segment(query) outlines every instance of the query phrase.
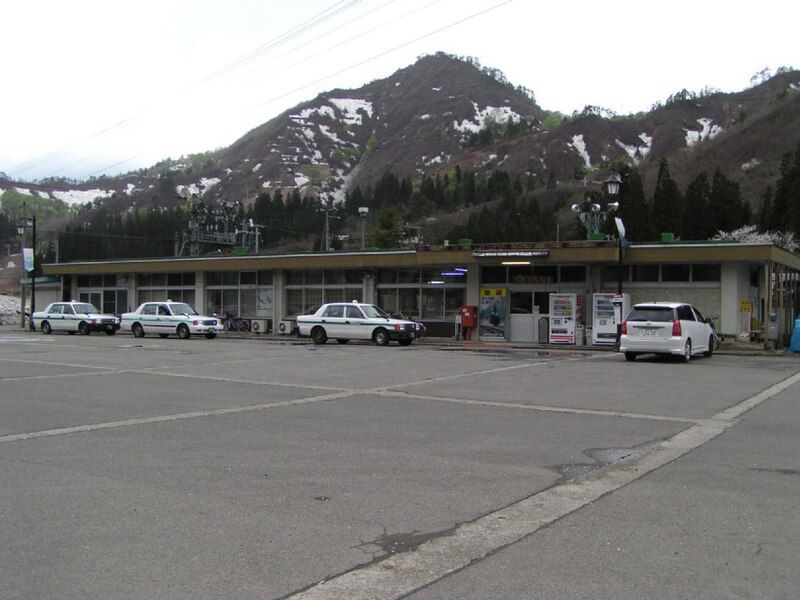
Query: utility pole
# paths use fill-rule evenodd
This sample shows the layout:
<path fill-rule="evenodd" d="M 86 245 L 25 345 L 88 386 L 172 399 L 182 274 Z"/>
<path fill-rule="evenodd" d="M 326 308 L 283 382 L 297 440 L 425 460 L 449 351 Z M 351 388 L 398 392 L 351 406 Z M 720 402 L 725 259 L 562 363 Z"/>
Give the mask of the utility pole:
<path fill-rule="evenodd" d="M 33 314 L 35 311 L 35 294 L 36 290 L 35 286 L 36 270 L 36 215 L 34 214 L 32 218 L 32 264 L 33 268 L 31 274 L 31 315 L 29 320 L 31 332 L 35 330 L 34 323 Z"/>
<path fill-rule="evenodd" d="M 369 212 L 369 207 L 359 207 L 358 211 L 361 218 L 361 250 L 364 251 L 365 249 L 365 239 L 366 221 L 366 217 Z"/>

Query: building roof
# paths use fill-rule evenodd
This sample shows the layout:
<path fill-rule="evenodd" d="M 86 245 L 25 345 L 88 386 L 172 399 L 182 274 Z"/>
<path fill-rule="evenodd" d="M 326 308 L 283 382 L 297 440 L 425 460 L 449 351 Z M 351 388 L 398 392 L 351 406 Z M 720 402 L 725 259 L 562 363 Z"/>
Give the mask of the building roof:
<path fill-rule="evenodd" d="M 436 267 L 450 265 L 491 265 L 513 257 L 524 257 L 536 264 L 602 264 L 617 263 L 619 255 L 616 242 L 573 241 L 561 242 L 435 246 L 425 246 L 415 249 L 349 252 L 205 256 L 83 261 L 44 264 L 43 269 L 46 275 L 114 274 L 166 272 L 291 269 L 352 269 Z M 774 262 L 800 271 L 800 257 L 771 244 L 731 242 L 706 242 L 697 243 L 635 244 L 625 249 L 623 258 L 626 264 L 728 262 Z"/>

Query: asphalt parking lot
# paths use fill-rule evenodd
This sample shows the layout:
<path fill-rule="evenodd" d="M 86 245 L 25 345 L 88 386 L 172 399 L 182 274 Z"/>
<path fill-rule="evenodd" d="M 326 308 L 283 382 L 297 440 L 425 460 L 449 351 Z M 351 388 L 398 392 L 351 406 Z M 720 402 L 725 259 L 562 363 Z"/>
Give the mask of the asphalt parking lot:
<path fill-rule="evenodd" d="M 291 341 L 177 339 L 1 333 L 0 347 L 0 597 L 5 598 L 220 598 L 491 598 L 794 597 L 800 585 L 797 563 L 800 552 L 800 445 L 797 441 L 800 360 L 787 357 L 716 356 L 687 364 L 643 358 L 628 364 L 617 354 L 439 347 L 355 344 L 315 346 Z"/>

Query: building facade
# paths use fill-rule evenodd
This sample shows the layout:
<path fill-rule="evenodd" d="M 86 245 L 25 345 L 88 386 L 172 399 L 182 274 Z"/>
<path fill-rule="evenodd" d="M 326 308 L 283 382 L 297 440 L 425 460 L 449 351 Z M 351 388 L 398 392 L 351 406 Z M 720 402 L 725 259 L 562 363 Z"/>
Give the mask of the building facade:
<path fill-rule="evenodd" d="M 484 335 L 519 341 L 526 315 L 538 315 L 539 321 L 549 316 L 551 293 L 575 294 L 583 308 L 582 323 L 588 328 L 593 327 L 592 295 L 617 290 L 620 270 L 620 248 L 613 242 L 578 241 L 503 245 L 425 247 L 415 250 L 228 256 L 75 262 L 44 265 L 44 274 L 61 277 L 61 298 L 89 301 L 110 314 L 134 310 L 141 302 L 171 299 L 187 302 L 203 313 L 229 314 L 259 321 L 263 326 L 276 331 L 280 322 L 290 320 L 326 302 L 356 300 L 380 305 L 384 310 L 424 322 L 432 335 L 453 336 L 460 307 L 487 305 L 487 298 L 494 304 L 493 327 L 484 329 Z M 720 243 L 682 244 L 636 244 L 623 251 L 622 286 L 632 302 L 680 300 L 694 304 L 703 314 L 714 319 L 718 332 L 743 339 L 790 335 L 799 307 L 800 257 L 769 244 Z M 536 341 L 541 341 L 539 323 L 534 324 Z M 473 339 L 482 335 L 479 327 Z"/>

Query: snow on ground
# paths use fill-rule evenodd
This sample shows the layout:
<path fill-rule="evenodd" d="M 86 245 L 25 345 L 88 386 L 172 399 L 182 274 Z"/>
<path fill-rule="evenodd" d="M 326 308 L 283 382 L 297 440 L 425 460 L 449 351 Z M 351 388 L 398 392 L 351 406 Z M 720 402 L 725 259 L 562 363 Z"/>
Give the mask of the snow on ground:
<path fill-rule="evenodd" d="M 572 143 L 567 142 L 567 146 L 573 148 L 582 158 L 586 167 L 591 169 L 591 162 L 590 157 L 586 149 L 586 145 L 582 134 L 577 134 L 572 137 Z"/>
<path fill-rule="evenodd" d="M 299 189 L 308 183 L 309 183 L 310 179 L 310 178 L 304 175 L 300 174 L 299 174 L 294 177 L 295 183 L 295 184 Z"/>
<path fill-rule="evenodd" d="M 518 122 L 523 118 L 508 106 L 495 107 L 487 106 L 484 109 L 480 110 L 476 102 L 472 102 L 476 114 L 470 119 L 465 119 L 459 124 L 457 120 L 453 122 L 454 129 L 463 132 L 479 133 L 485 126 L 487 117 L 491 117 L 497 124 L 505 124 L 510 120 L 514 122 Z"/>
<path fill-rule="evenodd" d="M 361 99 L 339 98 L 330 98 L 329 101 L 337 107 L 343 114 L 343 119 L 344 123 L 352 125 L 362 125 L 362 116 L 359 111 L 364 111 L 371 119 L 373 114 L 373 107 L 372 103 Z"/>
<path fill-rule="evenodd" d="M 124 192 L 126 195 L 130 196 L 135 190 L 136 189 L 134 184 L 130 183 L 128 183 Z"/>
<path fill-rule="evenodd" d="M 754 157 L 740 166 L 741 170 L 746 172 L 758 166 L 762 163 L 761 159 Z"/>
<path fill-rule="evenodd" d="M 47 191 L 43 191 L 37 190 L 34 192 L 40 197 L 46 199 L 51 199 L 50 195 Z"/>
<path fill-rule="evenodd" d="M 724 130 L 718 125 L 712 125 L 713 121 L 709 118 L 701 118 L 696 120 L 702 127 L 701 131 L 695 131 L 683 128 L 686 133 L 686 137 L 685 137 L 687 146 L 691 148 L 698 143 L 706 140 L 707 139 L 712 139 Z"/>
<path fill-rule="evenodd" d="M 638 136 L 645 143 L 642 145 L 627 145 L 618 139 L 615 139 L 615 143 L 626 152 L 634 166 L 638 165 L 640 160 L 644 159 L 649 154 L 652 147 L 652 142 L 653 138 L 645 133 L 643 133 Z"/>
<path fill-rule="evenodd" d="M 298 114 L 289 116 L 290 119 L 302 125 L 306 124 L 305 120 L 315 114 L 322 116 L 326 116 L 332 119 L 336 118 L 333 108 L 329 106 L 320 106 L 320 107 L 305 109 L 301 111 Z"/>
<path fill-rule="evenodd" d="M 0 294 L 0 325 L 9 325 L 18 323 L 19 321 L 20 298 L 15 296 Z"/>
<path fill-rule="evenodd" d="M 442 88 L 440 87 L 431 87 L 432 91 L 436 91 L 437 92 L 441 91 Z"/>
<path fill-rule="evenodd" d="M 313 129 L 307 127 L 303 127 L 302 131 L 305 137 L 311 142 L 315 142 L 315 133 Z"/>
<path fill-rule="evenodd" d="M 262 187 L 266 189 L 271 187 L 271 181 L 266 181 L 262 183 Z"/>
<path fill-rule="evenodd" d="M 262 163 L 258 163 L 252 168 L 252 172 L 254 173 L 258 171 L 262 166 Z"/>
<path fill-rule="evenodd" d="M 343 140 L 336 135 L 331 129 L 331 128 L 325 125 L 319 125 L 319 130 L 320 128 L 321 133 L 336 143 L 342 145 L 351 145 L 351 143 Z"/>
<path fill-rule="evenodd" d="M 796 83 L 790 83 L 789 87 L 794 90 L 799 91 L 800 91 L 800 82 Z"/>
<path fill-rule="evenodd" d="M 79 190 L 53 191 L 52 195 L 56 198 L 70 205 L 82 204 L 86 204 L 98 198 L 107 198 L 113 195 L 114 191 L 108 190 L 93 189 L 91 190 Z"/>
<path fill-rule="evenodd" d="M 202 178 L 198 184 L 191 184 L 184 186 L 180 185 L 176 187 L 176 191 L 180 196 L 185 189 L 191 195 L 196 195 L 203 196 L 214 186 L 222 181 L 218 178 Z"/>
<path fill-rule="evenodd" d="M 32 196 L 31 190 L 27 188 L 16 187 L 15 190 L 19 193 L 25 195 Z"/>
<path fill-rule="evenodd" d="M 431 118 L 431 115 L 429 114 L 424 114 L 419 117 L 421 121 L 422 120 L 427 120 Z"/>

